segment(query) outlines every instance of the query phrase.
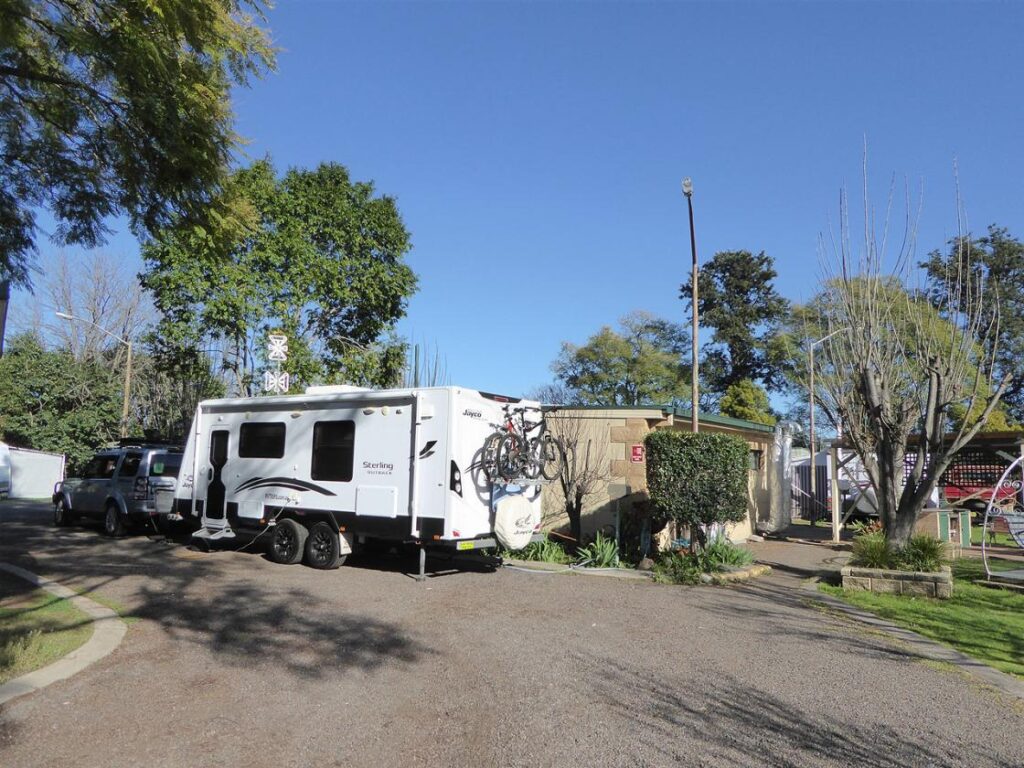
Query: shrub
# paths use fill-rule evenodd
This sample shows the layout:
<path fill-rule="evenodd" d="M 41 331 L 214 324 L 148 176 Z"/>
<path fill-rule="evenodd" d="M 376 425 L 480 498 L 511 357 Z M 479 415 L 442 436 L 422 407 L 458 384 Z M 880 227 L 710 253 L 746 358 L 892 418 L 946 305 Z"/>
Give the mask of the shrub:
<path fill-rule="evenodd" d="M 893 560 L 891 547 L 880 530 L 856 536 L 853 540 L 852 549 L 851 565 L 870 568 L 889 568 Z"/>
<path fill-rule="evenodd" d="M 655 580 L 661 583 L 682 584 L 696 584 L 700 582 L 701 571 L 692 555 L 684 552 L 671 552 L 661 556 L 655 564 L 653 572 Z"/>
<path fill-rule="evenodd" d="M 893 548 L 886 540 L 881 529 L 855 536 L 852 549 L 851 565 L 862 567 L 912 571 L 937 571 L 946 561 L 948 556 L 946 543 L 926 534 L 913 535 L 903 548 Z"/>
<path fill-rule="evenodd" d="M 558 542 L 546 537 L 543 541 L 532 542 L 521 550 L 514 551 L 502 550 L 502 557 L 532 561 L 567 564 L 571 562 L 570 556 Z"/>
<path fill-rule="evenodd" d="M 645 437 L 647 456 L 646 469 L 648 488 L 652 505 L 656 513 L 689 527 L 692 535 L 702 546 L 705 540 L 702 526 L 742 521 L 747 513 L 748 467 L 749 448 L 746 442 L 735 436 L 712 433 L 688 433 L 657 429 Z"/>
<path fill-rule="evenodd" d="M 724 537 L 720 537 L 697 552 L 694 556 L 701 571 L 710 573 L 719 572 L 730 567 L 742 567 L 752 564 L 754 559 L 752 554 L 747 550 L 732 543 Z"/>
<path fill-rule="evenodd" d="M 697 552 L 676 551 L 662 555 L 656 563 L 654 568 L 655 580 L 662 583 L 695 584 L 700 582 L 702 574 L 720 572 L 732 567 L 743 567 L 753 563 L 753 555 L 747 550 L 733 544 L 724 538 L 719 538 Z"/>
<path fill-rule="evenodd" d="M 907 544 L 898 554 L 904 569 L 916 571 L 937 571 L 948 559 L 946 544 L 936 538 L 926 534 L 919 534 L 911 537 Z"/>
<path fill-rule="evenodd" d="M 618 563 L 618 547 L 614 538 L 606 537 L 600 531 L 592 543 L 579 549 L 577 553 L 577 564 L 595 568 L 603 568 L 616 567 Z"/>

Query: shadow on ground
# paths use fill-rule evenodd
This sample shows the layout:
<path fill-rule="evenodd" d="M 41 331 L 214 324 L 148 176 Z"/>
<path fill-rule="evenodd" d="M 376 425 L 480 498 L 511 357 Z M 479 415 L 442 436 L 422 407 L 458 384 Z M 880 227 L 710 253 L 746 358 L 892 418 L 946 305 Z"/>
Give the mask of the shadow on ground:
<path fill-rule="evenodd" d="M 874 722 L 869 727 L 853 725 L 837 699 L 834 711 L 808 710 L 719 671 L 709 670 L 706 681 L 697 688 L 684 689 L 663 677 L 621 659 L 576 655 L 589 695 L 600 697 L 622 726 L 638 736 L 638 748 L 692 765 L 693 756 L 680 751 L 680 736 L 699 744 L 708 764 L 742 767 L 753 764 L 775 766 L 816 766 L 824 763 L 873 768 L 900 768 L 962 765 L 962 749 L 948 753 L 934 733 L 925 728 L 907 727 L 915 736 L 908 738 L 891 727 Z M 995 760 L 988 755 L 979 755 L 975 765 L 1009 768 L 1018 764 Z"/>
<path fill-rule="evenodd" d="M 92 526 L 53 528 L 48 505 L 0 502 L 0 559 L 52 578 L 81 593 L 93 596 L 122 579 L 134 579 L 129 606 L 113 606 L 121 612 L 157 623 L 173 637 L 203 645 L 230 663 L 241 665 L 276 663 L 304 677 L 315 678 L 350 669 L 373 670 L 385 664 L 407 664 L 435 652 L 394 625 L 365 615 L 342 611 L 307 589 L 289 589 L 261 574 L 240 572 L 236 557 L 229 571 L 228 552 L 194 553 L 177 541 L 158 536 L 137 535 L 115 540 L 105 538 Z M 260 559 L 259 551 L 248 554 Z"/>

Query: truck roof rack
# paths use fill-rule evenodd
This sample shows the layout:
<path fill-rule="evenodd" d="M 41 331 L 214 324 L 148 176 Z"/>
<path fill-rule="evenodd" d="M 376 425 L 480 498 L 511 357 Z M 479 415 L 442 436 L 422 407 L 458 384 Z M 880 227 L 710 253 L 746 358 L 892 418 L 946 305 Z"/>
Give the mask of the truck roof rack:
<path fill-rule="evenodd" d="M 150 439 L 142 437 L 125 437 L 118 440 L 116 447 L 136 447 L 141 448 L 146 447 L 165 448 L 182 450 L 182 442 L 178 440 Z"/>

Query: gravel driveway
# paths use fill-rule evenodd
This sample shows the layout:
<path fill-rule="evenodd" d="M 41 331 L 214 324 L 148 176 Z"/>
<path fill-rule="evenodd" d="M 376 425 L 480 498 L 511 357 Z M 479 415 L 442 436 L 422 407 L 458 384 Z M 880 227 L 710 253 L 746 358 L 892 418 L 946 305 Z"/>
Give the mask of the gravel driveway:
<path fill-rule="evenodd" d="M 748 587 L 682 588 L 601 578 L 468 569 L 440 574 L 420 585 L 402 573 L 413 562 L 387 558 L 351 563 L 332 573 L 275 565 L 253 551 L 201 553 L 141 535 L 110 542 L 92 528 L 52 529 L 46 507 L 0 503 L 0 558 L 90 593 L 136 618 L 118 651 L 71 679 L 10 703 L 0 711 L 0 766 L 39 766 L 530 766 L 1020 766 L 1024 761 L 1024 716 L 1019 702 L 980 688 L 957 673 L 919 662 L 891 642 L 808 605 L 792 580 L 779 576 Z"/>

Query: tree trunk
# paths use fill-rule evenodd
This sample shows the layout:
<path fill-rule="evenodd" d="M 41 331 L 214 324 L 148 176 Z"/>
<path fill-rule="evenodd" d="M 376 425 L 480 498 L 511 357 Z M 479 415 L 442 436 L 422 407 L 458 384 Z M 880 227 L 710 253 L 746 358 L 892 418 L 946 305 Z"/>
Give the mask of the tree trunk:
<path fill-rule="evenodd" d="M 566 513 L 569 519 L 570 529 L 570 535 L 572 539 L 572 545 L 573 552 L 580 545 L 581 535 L 582 498 L 574 498 L 566 501 L 565 507 Z"/>
<path fill-rule="evenodd" d="M 910 504 L 897 510 L 892 526 L 886 530 L 886 539 L 893 547 L 898 548 L 905 546 L 913 534 L 920 508 L 915 509 Z"/>

